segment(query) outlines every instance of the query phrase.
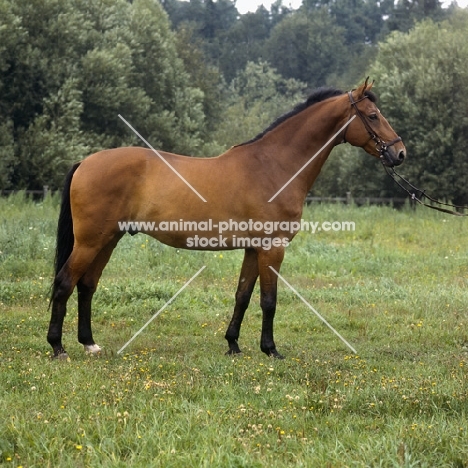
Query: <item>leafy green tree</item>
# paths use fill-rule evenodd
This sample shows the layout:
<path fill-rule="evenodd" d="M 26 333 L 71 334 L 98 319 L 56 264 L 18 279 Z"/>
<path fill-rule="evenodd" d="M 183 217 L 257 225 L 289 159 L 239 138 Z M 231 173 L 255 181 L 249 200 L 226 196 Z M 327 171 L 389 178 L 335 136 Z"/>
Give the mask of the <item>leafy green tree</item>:
<path fill-rule="evenodd" d="M 10 86 L 14 87 L 14 83 L 8 84 L 6 79 L 11 80 L 10 76 L 9 65 L 14 55 L 15 44 L 25 39 L 26 32 L 21 27 L 21 19 L 13 13 L 10 3 L 5 0 L 0 0 L 0 75 L 5 78 L 0 80 L 0 185 L 0 190 L 9 187 L 9 183 L 12 171 L 12 166 L 14 162 L 14 129 L 12 115 L 19 113 L 15 106 L 19 105 L 11 99 L 11 93 Z"/>
<path fill-rule="evenodd" d="M 181 0 L 165 0 L 161 3 L 169 16 L 173 26 L 177 28 L 184 23 L 190 23 L 195 32 L 202 38 L 210 42 L 221 32 L 227 31 L 237 21 L 238 13 L 233 0 L 191 0 L 187 1 Z"/>
<path fill-rule="evenodd" d="M 292 10 L 282 5 L 282 0 L 276 0 L 269 11 L 263 6 L 259 6 L 255 12 L 249 12 L 242 15 L 238 13 L 233 0 L 163 0 L 163 5 L 169 16 L 175 30 L 190 29 L 194 40 L 201 39 L 201 47 L 209 64 L 218 67 L 227 82 L 231 81 L 239 71 L 244 69 L 248 61 L 266 60 L 267 53 L 266 44 L 272 28 L 283 20 Z"/>
<path fill-rule="evenodd" d="M 207 141 L 211 139 L 211 134 L 218 125 L 224 108 L 223 103 L 225 99 L 225 83 L 222 75 L 217 67 L 211 64 L 207 57 L 203 47 L 203 41 L 197 36 L 190 24 L 185 23 L 180 26 L 176 32 L 176 45 L 178 56 L 182 59 L 185 69 L 190 76 L 190 85 L 203 91 L 203 111 L 205 122 L 201 134 L 203 141 Z"/>
<path fill-rule="evenodd" d="M 384 33 L 387 31 L 395 31 L 408 32 L 416 23 L 426 19 L 431 19 L 435 21 L 441 21 L 447 16 L 445 11 L 442 7 L 442 1 L 438 0 L 398 0 L 388 12 L 389 16 L 386 23 Z"/>
<path fill-rule="evenodd" d="M 79 160 L 90 151 L 80 127 L 80 117 L 82 110 L 81 92 L 77 89 L 75 79 L 68 79 L 58 91 L 43 100 L 43 113 L 35 118 L 31 125 L 18 133 L 18 141 L 14 171 L 15 181 L 19 187 L 30 187 L 39 188 L 40 184 L 56 186 L 60 185 L 63 167 L 64 161 L 68 163 Z"/>
<path fill-rule="evenodd" d="M 2 1 L 2 8 L 7 15 L 0 15 L 0 31 L 5 32 L 8 37 L 6 41 L 7 46 L 3 49 L 0 70 L 1 93 L 0 98 L 0 118 L 6 122 L 9 130 L 9 140 L 15 142 L 2 148 L 2 153 L 11 152 L 7 161 L 2 161 L 5 166 L 4 184 L 10 187 L 31 188 L 38 188 L 45 184 L 53 185 L 56 181 L 56 177 L 41 179 L 40 173 L 52 173 L 55 169 L 45 167 L 54 153 L 57 157 L 55 168 L 68 159 L 74 152 L 67 144 L 77 141 L 78 147 L 85 148 L 80 139 L 81 133 L 79 129 L 73 128 L 64 129 L 64 124 L 72 121 L 81 104 L 77 102 L 76 81 L 67 81 L 67 77 L 71 77 L 79 56 L 72 52 L 80 48 L 80 15 L 67 3 L 18 0 L 14 2 Z M 63 101 L 70 97 L 70 102 Z"/>
<path fill-rule="evenodd" d="M 14 160 L 14 143 L 12 127 L 12 121 L 10 120 L 0 125 L 0 190 L 5 189 L 9 186 Z"/>
<path fill-rule="evenodd" d="M 330 14 L 337 26 L 343 28 L 345 39 L 347 45 L 359 44 L 363 45 L 366 44 L 375 43 L 384 23 L 384 13 L 383 2 L 376 0 L 304 0 L 303 5 L 301 10 L 310 14 L 324 9 Z"/>
<path fill-rule="evenodd" d="M 244 70 L 239 73 L 232 83 L 230 89 L 231 100 L 224 113 L 224 117 L 218 129 L 213 135 L 215 143 L 213 153 L 220 152 L 235 144 L 239 144 L 252 138 L 262 131 L 278 117 L 288 111 L 304 97 L 305 84 L 293 79 L 285 79 L 280 75 L 266 62 L 255 63 L 249 62 Z"/>
<path fill-rule="evenodd" d="M 272 27 L 276 26 L 280 22 L 287 16 L 292 13 L 292 9 L 284 5 L 283 4 L 283 0 L 277 0 L 272 3 L 270 10 L 270 14 Z"/>
<path fill-rule="evenodd" d="M 344 29 L 336 25 L 329 13 L 325 8 L 310 13 L 296 12 L 287 17 L 274 28 L 267 44 L 267 57 L 272 66 L 285 78 L 293 78 L 308 84 L 312 87 L 320 86 L 325 84 L 329 75 L 334 72 L 338 73 L 345 68 L 347 61 L 345 42 Z"/>
<path fill-rule="evenodd" d="M 60 186 L 64 175 L 71 163 L 98 149 L 138 143 L 142 144 L 118 118 L 120 113 L 155 145 L 170 151 L 193 154 L 201 148 L 205 135 L 204 92 L 191 83 L 191 77 L 177 51 L 175 34 L 171 30 L 167 15 L 156 0 L 137 0 L 132 3 L 122 0 L 0 0 L 0 152 L 2 156 L 0 185 L 21 188 L 38 188 L 45 184 L 55 187 Z"/>
<path fill-rule="evenodd" d="M 109 8 L 101 3 L 88 0 L 86 14 L 93 23 L 93 33 L 99 32 L 92 47 L 81 59 L 82 67 L 80 71 L 84 98 L 83 125 L 88 132 L 95 132 L 99 147 L 110 147 L 133 143 L 141 144 L 116 116 L 120 113 L 154 145 L 172 151 L 188 153 L 200 146 L 204 119 L 201 100 L 203 93 L 191 86 L 190 77 L 184 68 L 183 62 L 177 55 L 176 38 L 159 3 L 152 0 L 137 0 L 131 5 L 122 0 L 114 6 L 114 17 L 109 17 Z"/>
<path fill-rule="evenodd" d="M 266 60 L 266 43 L 270 35 L 272 24 L 269 12 L 262 6 L 254 13 L 248 13 L 240 16 L 236 23 L 220 37 L 221 49 L 218 64 L 226 80 L 230 82 L 240 70 L 243 70 L 248 62 L 256 62 L 260 60 Z"/>

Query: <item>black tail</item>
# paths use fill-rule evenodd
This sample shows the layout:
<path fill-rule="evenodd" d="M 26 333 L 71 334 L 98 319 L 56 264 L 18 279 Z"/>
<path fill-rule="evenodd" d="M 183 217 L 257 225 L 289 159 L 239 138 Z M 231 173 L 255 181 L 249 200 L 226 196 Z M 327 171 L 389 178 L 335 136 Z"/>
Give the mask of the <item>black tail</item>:
<path fill-rule="evenodd" d="M 81 163 L 77 163 L 72 168 L 67 175 L 63 189 L 62 196 L 61 205 L 58 223 L 54 269 L 55 277 L 60 271 L 68 259 L 73 249 L 74 241 L 73 224 L 70 200 L 70 188 L 72 179 L 75 172 Z M 55 290 L 55 281 L 52 286 L 51 299 L 51 303 Z"/>

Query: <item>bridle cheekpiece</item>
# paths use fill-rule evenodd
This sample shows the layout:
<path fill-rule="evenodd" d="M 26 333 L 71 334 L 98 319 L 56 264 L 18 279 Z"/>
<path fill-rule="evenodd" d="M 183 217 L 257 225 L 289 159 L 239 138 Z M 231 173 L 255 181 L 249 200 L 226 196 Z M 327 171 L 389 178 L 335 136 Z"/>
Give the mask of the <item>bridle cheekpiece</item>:
<path fill-rule="evenodd" d="M 352 91 L 349 91 L 348 94 L 350 102 L 356 113 L 362 122 L 371 139 L 375 142 L 377 151 L 378 151 L 381 160 L 385 158 L 385 153 L 388 148 L 401 141 L 402 141 L 402 138 L 398 136 L 398 137 L 388 142 L 383 141 L 373 130 L 360 110 L 358 109 L 357 104 L 361 101 L 369 97 L 365 95 L 357 101 L 352 97 Z M 346 142 L 346 139 L 344 134 L 344 142 Z"/>

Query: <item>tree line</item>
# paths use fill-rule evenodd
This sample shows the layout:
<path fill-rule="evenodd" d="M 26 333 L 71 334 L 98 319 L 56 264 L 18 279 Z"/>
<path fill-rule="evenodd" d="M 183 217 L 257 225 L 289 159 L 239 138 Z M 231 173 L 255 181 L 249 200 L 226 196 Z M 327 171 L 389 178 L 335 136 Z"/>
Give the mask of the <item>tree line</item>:
<path fill-rule="evenodd" d="M 437 196 L 468 203 L 467 160 L 464 154 L 464 137 L 468 129 L 468 49 L 465 39 L 468 28 L 468 12 L 453 5 L 444 9 L 438 0 L 304 0 L 300 9 L 292 11 L 277 0 L 269 11 L 260 6 L 255 13 L 239 14 L 232 0 L 102 0 L 0 0 L 0 188 L 21 188 L 60 187 L 70 164 L 100 149 L 141 143 L 117 116 L 121 114 L 155 147 L 188 155 L 211 156 L 252 137 L 301 100 L 316 86 L 331 85 L 348 90 L 369 74 L 375 81 L 380 107 L 407 144 L 409 159 L 402 172 Z M 316 195 L 342 196 L 348 191 L 364 196 L 392 196 L 398 191 L 376 162 L 347 145 L 335 149 L 313 189 Z"/>

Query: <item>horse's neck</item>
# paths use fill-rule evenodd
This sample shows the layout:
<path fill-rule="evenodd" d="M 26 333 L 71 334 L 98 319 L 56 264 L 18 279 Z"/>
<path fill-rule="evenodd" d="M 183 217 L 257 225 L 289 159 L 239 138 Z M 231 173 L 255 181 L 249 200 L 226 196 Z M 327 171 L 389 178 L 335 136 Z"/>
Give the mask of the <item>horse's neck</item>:
<path fill-rule="evenodd" d="M 258 141 L 258 145 L 266 149 L 271 155 L 271 160 L 281 172 L 288 173 L 290 177 L 296 176 L 290 184 L 292 189 L 300 196 L 305 196 L 310 189 L 335 145 L 341 141 L 341 135 L 336 135 L 338 131 L 346 122 L 348 116 L 335 107 L 327 114 L 326 102 L 314 106 L 289 119 Z"/>

